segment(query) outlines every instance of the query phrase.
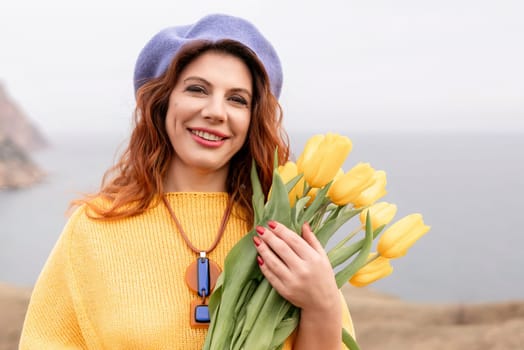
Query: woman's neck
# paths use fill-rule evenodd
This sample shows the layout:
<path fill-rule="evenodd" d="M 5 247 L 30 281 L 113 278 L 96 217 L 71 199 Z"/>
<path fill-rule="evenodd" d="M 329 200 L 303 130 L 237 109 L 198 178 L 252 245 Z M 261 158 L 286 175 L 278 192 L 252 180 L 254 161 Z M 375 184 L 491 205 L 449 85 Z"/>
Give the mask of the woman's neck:
<path fill-rule="evenodd" d="M 170 164 L 169 169 L 164 181 L 164 192 L 227 192 L 226 181 L 228 173 L 228 168 L 226 167 L 218 170 L 208 171 L 201 169 L 185 166 L 181 161 L 172 161 Z"/>

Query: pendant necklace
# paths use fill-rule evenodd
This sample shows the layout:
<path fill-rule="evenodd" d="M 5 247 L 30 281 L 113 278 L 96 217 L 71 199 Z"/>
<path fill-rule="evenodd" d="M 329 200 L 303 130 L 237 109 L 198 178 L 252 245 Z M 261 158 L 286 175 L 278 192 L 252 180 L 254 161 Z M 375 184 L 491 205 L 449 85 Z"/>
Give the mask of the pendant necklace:
<path fill-rule="evenodd" d="M 166 195 L 162 195 L 162 199 L 176 226 L 187 246 L 199 256 L 194 262 L 190 264 L 186 270 L 185 279 L 187 285 L 192 291 L 197 293 L 200 299 L 196 299 L 191 302 L 190 311 L 190 324 L 192 328 L 207 328 L 209 325 L 210 317 L 207 298 L 211 293 L 215 286 L 217 279 L 221 272 L 220 267 L 213 261 L 208 258 L 207 254 L 212 252 L 216 247 L 223 236 L 232 208 L 234 202 L 230 199 L 223 216 L 216 238 L 209 248 L 205 250 L 199 249 L 192 244 L 182 227 L 167 199 Z"/>

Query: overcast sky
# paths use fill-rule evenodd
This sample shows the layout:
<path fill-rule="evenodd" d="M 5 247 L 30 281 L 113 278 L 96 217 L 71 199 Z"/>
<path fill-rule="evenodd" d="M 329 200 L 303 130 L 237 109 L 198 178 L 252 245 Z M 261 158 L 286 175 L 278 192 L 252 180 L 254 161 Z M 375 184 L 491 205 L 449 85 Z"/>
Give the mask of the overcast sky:
<path fill-rule="evenodd" d="M 284 108 L 287 128 L 291 131 L 416 130 L 524 130 L 524 0 L 456 0 L 422 1 L 418 0 L 300 1 L 267 0 L 175 1 L 150 0 L 133 3 L 121 0 L 93 0 L 80 2 L 71 0 L 12 0 L 0 6 L 0 79 L 25 112 L 46 132 L 109 131 L 128 131 L 134 102 L 132 84 L 133 66 L 138 53 L 151 36 L 166 26 L 191 23 L 207 13 L 221 12 L 244 17 L 254 22 L 276 47 L 284 66 L 284 86 L 281 101 Z"/>

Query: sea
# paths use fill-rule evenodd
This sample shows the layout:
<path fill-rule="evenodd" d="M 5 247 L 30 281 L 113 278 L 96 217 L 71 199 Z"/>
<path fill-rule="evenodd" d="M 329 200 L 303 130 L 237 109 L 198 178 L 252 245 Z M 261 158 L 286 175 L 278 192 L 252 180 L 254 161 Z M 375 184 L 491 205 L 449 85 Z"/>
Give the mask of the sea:
<path fill-rule="evenodd" d="M 397 219 L 412 213 L 421 213 L 431 230 L 410 249 L 407 255 L 392 262 L 394 273 L 368 287 L 410 301 L 426 303 L 481 303 L 524 299 L 524 231 L 522 225 L 524 214 L 524 132 L 349 132 L 337 131 L 351 138 L 353 149 L 344 166 L 345 170 L 360 162 L 369 162 L 374 168 L 387 171 L 388 193 L 383 199 L 398 206 Z M 71 200 L 97 190 L 104 172 L 115 160 L 125 146 L 126 140 L 122 135 L 84 135 L 56 135 L 51 138 L 51 146 L 33 154 L 34 161 L 48 173 L 44 181 L 27 189 L 0 191 L 0 282 L 21 286 L 33 286 L 67 219 L 67 209 Z M 293 155 L 298 155 L 312 132 L 289 132 Z M 352 229 L 358 223 L 350 221 L 335 236 L 330 245 Z"/>

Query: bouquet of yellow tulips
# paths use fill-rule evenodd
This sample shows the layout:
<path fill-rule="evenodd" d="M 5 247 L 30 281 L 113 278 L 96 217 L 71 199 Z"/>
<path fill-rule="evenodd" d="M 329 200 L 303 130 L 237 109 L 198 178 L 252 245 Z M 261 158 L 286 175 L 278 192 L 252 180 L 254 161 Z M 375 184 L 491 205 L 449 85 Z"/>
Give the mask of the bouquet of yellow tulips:
<path fill-rule="evenodd" d="M 310 137 L 296 164 L 291 161 L 277 168 L 278 160 L 276 160 L 271 191 L 266 202 L 263 194 L 254 163 L 252 168 L 251 177 L 253 187 L 254 227 L 264 224 L 269 220 L 276 220 L 298 233 L 305 222 L 309 222 L 318 239 L 324 247 L 336 231 L 352 218 L 359 216 L 361 224 L 358 229 L 344 237 L 327 253 L 332 266 L 337 269 L 335 277 L 339 288 L 349 280 L 353 285 L 364 286 L 390 274 L 392 270 L 389 260 L 404 255 L 414 242 L 429 230 L 419 213 L 408 215 L 384 230 L 396 213 L 396 206 L 385 202 L 374 203 L 386 194 L 386 175 L 384 171 L 375 171 L 368 163 L 360 163 L 345 173 L 341 168 L 352 148 L 352 144 L 348 137 L 335 134 L 327 134 Z M 277 293 L 263 276 L 256 262 L 256 251 L 251 242 L 255 232 L 255 227 L 230 251 L 226 258 L 223 272 L 220 276 L 210 300 L 211 323 L 204 346 L 205 350 L 243 349 L 256 350 L 281 349 L 285 341 L 298 325 L 300 311 Z M 358 345 L 348 332 L 342 329 L 342 338 L 345 345 L 352 350 L 359 349 Z M 370 253 L 374 241 L 381 233 L 376 253 Z M 363 238 L 357 235 L 364 228 Z"/>

